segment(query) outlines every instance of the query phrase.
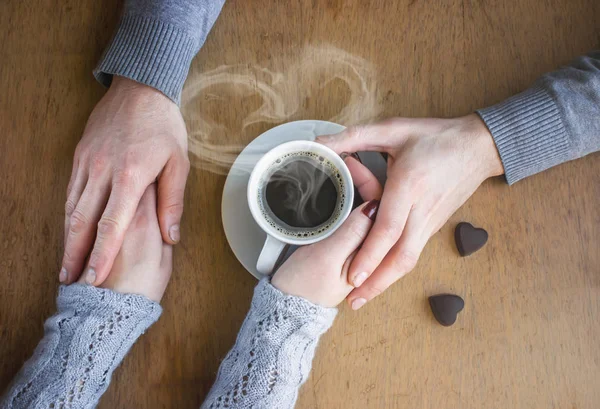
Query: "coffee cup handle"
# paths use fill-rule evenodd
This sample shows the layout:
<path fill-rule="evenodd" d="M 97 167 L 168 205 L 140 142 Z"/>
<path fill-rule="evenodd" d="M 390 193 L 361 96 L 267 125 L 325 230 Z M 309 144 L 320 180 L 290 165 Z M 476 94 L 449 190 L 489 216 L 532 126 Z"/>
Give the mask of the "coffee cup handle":
<path fill-rule="evenodd" d="M 286 248 L 286 244 L 269 235 L 268 234 L 260 254 L 258 258 L 256 267 L 258 272 L 263 275 L 268 275 L 272 273 L 277 262 L 280 258 L 284 249 Z"/>

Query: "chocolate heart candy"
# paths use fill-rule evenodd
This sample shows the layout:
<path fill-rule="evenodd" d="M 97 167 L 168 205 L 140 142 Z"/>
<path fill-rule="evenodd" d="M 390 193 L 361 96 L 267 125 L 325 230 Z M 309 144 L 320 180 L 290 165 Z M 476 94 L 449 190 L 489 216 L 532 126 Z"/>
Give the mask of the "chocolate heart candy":
<path fill-rule="evenodd" d="M 457 315 L 464 307 L 464 301 L 460 296 L 452 294 L 440 294 L 429 297 L 429 303 L 434 316 L 439 323 L 444 326 L 451 326 L 456 321 Z"/>
<path fill-rule="evenodd" d="M 455 239 L 458 250 L 461 256 L 468 256 L 482 248 L 486 243 L 488 239 L 488 235 L 487 231 L 481 228 L 476 228 L 469 223 L 465 222 L 461 222 L 456 226 L 455 233 Z"/>

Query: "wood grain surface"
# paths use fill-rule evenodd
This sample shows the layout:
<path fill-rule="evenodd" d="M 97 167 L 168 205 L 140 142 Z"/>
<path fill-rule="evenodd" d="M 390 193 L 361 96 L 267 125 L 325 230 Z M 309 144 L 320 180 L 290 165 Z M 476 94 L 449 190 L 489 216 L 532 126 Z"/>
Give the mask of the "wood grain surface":
<path fill-rule="evenodd" d="M 596 409 L 600 401 L 600 155 L 594 154 L 508 186 L 499 178 L 486 182 L 428 244 L 415 270 L 357 314 L 343 306 L 335 325 L 321 340 L 309 380 L 301 389 L 297 408 L 535 408 Z M 229 0 L 190 72 L 190 82 L 223 65 L 249 65 L 285 73 L 290 62 L 308 48 L 334 47 L 373 64 L 377 102 L 383 108 L 376 116 L 457 116 L 499 101 L 527 87 L 537 77 L 600 45 L 600 3 L 596 0 L 412 0 L 388 1 L 338 0 L 254 1 Z M 81 1 L 3 0 L 0 5 L 0 387 L 4 389 L 40 340 L 44 320 L 54 312 L 62 247 L 63 208 L 73 153 L 90 112 L 105 90 L 90 75 L 117 23 L 121 4 L 117 1 Z M 99 408 L 197 408 L 210 388 L 220 361 L 231 346 L 248 307 L 255 280 L 241 267 L 226 243 L 220 220 L 220 200 L 225 177 L 195 167 L 189 177 L 181 244 L 176 247 L 174 275 L 165 297 L 163 317 L 138 341 L 117 371 Z M 242 120 L 262 103 L 259 96 L 235 94 L 229 85 L 211 89 L 217 100 L 193 99 L 185 108 L 188 113 L 201 112 L 229 130 L 218 138 L 223 145 L 245 144 L 274 123 L 260 122 L 241 129 Z M 352 73 L 349 65 L 335 72 L 336 60 L 331 57 L 331 68 L 320 76 L 300 75 L 298 81 L 300 107 L 288 119 L 335 117 L 353 95 L 343 82 L 325 80 Z M 467 304 L 454 326 L 445 329 L 434 321 L 426 297 L 440 291 L 461 294 Z M 489 244 L 470 258 L 459 258 L 452 239 L 454 225 L 463 220 L 488 229 Z M 323 53 L 307 57 L 309 63 L 323 64 Z M 188 128 L 193 133 L 196 121 L 189 117 Z"/>

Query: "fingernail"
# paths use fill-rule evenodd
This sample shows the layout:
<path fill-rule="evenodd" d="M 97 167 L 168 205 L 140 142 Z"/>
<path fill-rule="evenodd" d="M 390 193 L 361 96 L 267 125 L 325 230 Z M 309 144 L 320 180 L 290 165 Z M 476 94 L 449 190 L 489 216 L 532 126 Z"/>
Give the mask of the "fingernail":
<path fill-rule="evenodd" d="M 366 304 L 367 300 L 363 298 L 357 298 L 352 302 L 351 307 L 353 310 L 357 310 L 359 309 Z"/>
<path fill-rule="evenodd" d="M 63 267 L 60 272 L 59 275 L 59 281 L 62 283 L 66 281 L 67 279 L 67 272 L 65 268 Z"/>
<path fill-rule="evenodd" d="M 379 200 L 375 199 L 370 201 L 363 207 L 362 212 L 364 214 L 368 217 L 373 221 L 375 221 L 377 214 L 380 202 Z"/>
<path fill-rule="evenodd" d="M 96 274 L 95 270 L 90 268 L 90 269 L 87 270 L 85 280 L 87 284 L 92 285 L 93 285 L 96 279 Z"/>
<path fill-rule="evenodd" d="M 170 227 L 169 232 L 169 236 L 173 242 L 179 242 L 180 238 L 180 226 L 178 225 L 174 225 Z"/>
<path fill-rule="evenodd" d="M 361 159 L 360 158 L 357 153 L 353 152 L 355 153 L 342 152 L 340 155 L 340 157 L 344 160 L 349 156 L 353 157 L 355 159 L 359 162 L 362 163 Z"/>
<path fill-rule="evenodd" d="M 368 277 L 368 273 L 366 272 L 362 272 L 356 276 L 353 281 L 354 288 L 355 287 L 360 287 L 365 281 Z"/>

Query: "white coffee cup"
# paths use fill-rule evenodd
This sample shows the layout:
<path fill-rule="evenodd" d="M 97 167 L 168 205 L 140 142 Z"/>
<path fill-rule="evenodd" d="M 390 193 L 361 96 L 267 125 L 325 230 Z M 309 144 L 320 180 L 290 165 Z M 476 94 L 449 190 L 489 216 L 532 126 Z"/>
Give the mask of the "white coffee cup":
<path fill-rule="evenodd" d="M 301 140 L 284 143 L 268 151 L 256 164 L 250 176 L 247 191 L 248 204 L 252 215 L 258 225 L 268 234 L 257 262 L 257 270 L 262 274 L 271 274 L 286 245 L 308 245 L 324 239 L 332 234 L 346 219 L 351 212 L 354 198 L 354 189 L 351 175 L 342 158 L 329 148 L 315 142 Z M 309 152 L 321 158 L 339 174 L 337 201 L 334 212 L 328 221 L 319 226 L 312 228 L 291 228 L 265 210 L 266 202 L 264 195 L 264 190 L 267 179 L 274 169 L 280 167 L 277 160 L 298 152 Z"/>

